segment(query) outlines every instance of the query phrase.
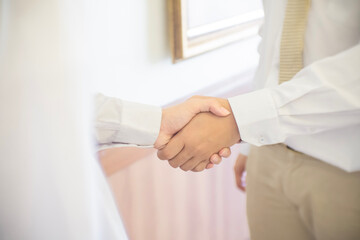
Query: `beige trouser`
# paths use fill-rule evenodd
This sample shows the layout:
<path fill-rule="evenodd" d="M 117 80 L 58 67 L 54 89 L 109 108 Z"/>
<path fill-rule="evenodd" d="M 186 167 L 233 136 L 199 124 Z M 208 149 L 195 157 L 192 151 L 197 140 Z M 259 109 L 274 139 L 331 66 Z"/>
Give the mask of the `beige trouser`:
<path fill-rule="evenodd" d="M 327 240 L 360 240 L 360 172 L 349 173 L 306 155 L 292 150 L 281 144 L 252 148 L 247 163 L 247 207 L 250 232 L 252 240 L 304 240 L 308 239 Z"/>

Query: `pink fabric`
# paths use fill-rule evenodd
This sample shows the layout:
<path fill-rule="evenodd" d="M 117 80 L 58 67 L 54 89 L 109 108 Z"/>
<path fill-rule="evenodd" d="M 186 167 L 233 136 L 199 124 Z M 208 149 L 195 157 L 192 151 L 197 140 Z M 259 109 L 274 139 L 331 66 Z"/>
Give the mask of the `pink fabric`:
<path fill-rule="evenodd" d="M 236 240 L 244 240 L 249 238 L 246 216 L 245 195 L 236 188 L 233 170 L 233 160 L 237 155 L 236 148 L 232 148 L 233 153 L 231 159 L 224 159 L 221 165 L 200 173 L 184 172 L 179 169 L 173 169 L 167 162 L 157 159 L 155 151 L 151 151 L 147 155 L 131 165 L 109 176 L 109 182 L 112 187 L 115 197 L 129 236 L 130 240 L 205 240 Z M 126 159 L 126 154 L 134 154 L 130 150 L 120 157 Z"/>

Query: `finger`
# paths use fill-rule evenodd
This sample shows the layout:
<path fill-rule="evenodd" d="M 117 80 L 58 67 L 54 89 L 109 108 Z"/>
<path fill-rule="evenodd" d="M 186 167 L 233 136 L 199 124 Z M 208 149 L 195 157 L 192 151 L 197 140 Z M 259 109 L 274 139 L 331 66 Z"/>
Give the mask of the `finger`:
<path fill-rule="evenodd" d="M 245 167 L 246 159 L 247 157 L 241 154 L 240 153 L 236 161 L 234 168 L 234 170 L 236 182 L 237 187 L 241 190 L 243 191 L 247 190 L 245 188 L 244 175 L 245 171 Z"/>
<path fill-rule="evenodd" d="M 231 149 L 229 148 L 224 148 L 220 150 L 219 155 L 222 157 L 226 158 L 230 157 L 231 153 Z"/>
<path fill-rule="evenodd" d="M 236 184 L 239 189 L 243 191 L 245 191 L 245 189 L 243 181 L 243 173 L 241 172 L 239 172 L 235 170 L 235 172 Z"/>
<path fill-rule="evenodd" d="M 191 170 L 191 171 L 195 172 L 199 172 L 205 170 L 206 166 L 207 168 L 208 162 L 209 161 L 203 161 L 199 163 L 196 167 Z"/>
<path fill-rule="evenodd" d="M 230 113 L 231 112 L 221 105 L 221 103 L 214 98 L 193 98 L 193 99 L 195 102 L 194 106 L 195 108 L 196 113 L 203 112 L 210 112 L 218 116 L 228 116 Z"/>
<path fill-rule="evenodd" d="M 208 163 L 206 167 L 206 169 L 210 169 L 213 168 L 214 164 L 212 163 Z"/>
<path fill-rule="evenodd" d="M 189 153 L 189 147 L 188 149 L 185 145 L 184 148 L 173 158 L 169 160 L 169 164 L 173 167 L 176 168 L 181 166 L 188 161 L 192 159 L 193 156 L 190 151 Z"/>
<path fill-rule="evenodd" d="M 185 162 L 179 167 L 184 171 L 188 171 L 194 169 L 197 165 L 203 161 L 205 160 L 203 158 L 195 157 Z"/>
<path fill-rule="evenodd" d="M 220 164 L 222 160 L 222 158 L 217 154 L 213 154 L 210 158 L 210 162 L 214 164 Z"/>
<path fill-rule="evenodd" d="M 178 155 L 182 150 L 184 148 L 184 144 L 182 140 L 179 137 L 175 136 L 174 136 L 168 144 L 163 148 L 159 150 L 158 149 L 157 155 L 159 159 L 164 160 L 172 159 Z"/>
<path fill-rule="evenodd" d="M 239 172 L 235 173 L 236 185 L 241 191 L 245 192 L 245 188 L 244 175 L 244 171 Z"/>
<path fill-rule="evenodd" d="M 209 111 L 214 114 L 221 117 L 224 116 L 228 116 L 230 113 L 231 112 L 224 107 L 218 102 L 215 100 L 210 104 L 213 104 L 209 107 Z"/>
<path fill-rule="evenodd" d="M 165 132 L 160 131 L 159 135 L 154 144 L 154 148 L 159 150 L 163 149 L 170 140 L 172 136 L 168 136 L 170 135 L 163 133 Z"/>
<path fill-rule="evenodd" d="M 241 191 L 246 192 L 245 182 L 242 180 L 241 181 L 241 185 L 237 187 L 241 190 Z"/>
<path fill-rule="evenodd" d="M 243 182 L 242 183 L 242 180 L 240 184 L 242 185 L 238 185 L 238 189 L 242 190 L 240 191 L 246 192 L 246 189 Z"/>

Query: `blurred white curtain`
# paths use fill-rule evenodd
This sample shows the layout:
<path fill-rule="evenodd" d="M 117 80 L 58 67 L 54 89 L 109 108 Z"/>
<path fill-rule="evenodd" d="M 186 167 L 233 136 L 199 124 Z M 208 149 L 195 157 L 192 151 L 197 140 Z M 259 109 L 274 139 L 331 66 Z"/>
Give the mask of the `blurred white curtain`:
<path fill-rule="evenodd" d="M 91 60 L 88 56 L 86 25 L 90 18 L 86 9 L 91 5 L 87 1 L 55 0 L 0 0 L 0 176 L 0 240 L 58 240 L 126 239 L 125 235 L 106 181 L 94 156 L 92 137 L 92 110 L 93 101 L 89 81 L 91 74 Z"/>
<path fill-rule="evenodd" d="M 245 195 L 236 188 L 233 172 L 233 161 L 236 157 L 239 146 L 232 147 L 233 153 L 231 159 L 224 159 L 221 165 L 200 173 L 184 172 L 179 169 L 173 169 L 166 161 L 162 161 L 157 158 L 154 150 L 138 161 L 109 177 L 109 181 L 112 186 L 113 191 L 130 239 L 135 240 L 186 240 L 244 240 L 249 238 L 246 216 Z M 121 158 L 133 158 L 133 156 L 126 156 L 126 150 Z M 130 150 L 129 155 L 134 155 Z"/>

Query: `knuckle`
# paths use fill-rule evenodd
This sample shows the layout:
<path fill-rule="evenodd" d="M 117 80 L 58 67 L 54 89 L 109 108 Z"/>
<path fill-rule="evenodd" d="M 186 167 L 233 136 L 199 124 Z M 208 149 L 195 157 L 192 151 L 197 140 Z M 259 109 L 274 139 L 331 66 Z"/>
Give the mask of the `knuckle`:
<path fill-rule="evenodd" d="M 189 171 L 188 167 L 183 165 L 179 167 L 181 168 L 179 169 L 181 169 L 186 172 Z"/>
<path fill-rule="evenodd" d="M 189 159 L 194 155 L 190 153 L 192 152 L 187 151 L 185 152 L 184 153 L 182 157 L 181 156 L 181 161 L 185 161 L 184 162 L 189 160 Z"/>
<path fill-rule="evenodd" d="M 170 160 L 168 161 L 170 166 L 174 168 L 177 168 L 178 166 L 177 162 L 173 160 Z"/>
<path fill-rule="evenodd" d="M 199 166 L 197 166 L 192 169 L 191 170 L 191 171 L 196 172 L 200 171 L 199 170 Z"/>
<path fill-rule="evenodd" d="M 181 154 L 180 154 L 175 158 L 178 158 L 179 162 L 185 163 L 191 159 L 194 155 L 192 149 L 188 148 L 187 149 L 182 151 Z"/>
<path fill-rule="evenodd" d="M 201 164 L 199 165 L 196 167 L 195 167 L 194 171 L 197 172 L 203 171 L 205 168 L 205 164 Z"/>
<path fill-rule="evenodd" d="M 158 154 L 159 159 L 163 160 L 167 160 L 170 159 L 171 155 L 169 154 L 171 153 L 165 150 L 159 150 L 157 156 Z"/>
<path fill-rule="evenodd" d="M 221 161 L 221 157 L 216 154 L 214 154 L 210 159 L 212 163 L 217 164 Z"/>
<path fill-rule="evenodd" d="M 222 155 L 224 157 L 228 157 L 232 154 L 231 153 L 230 149 L 227 148 L 223 150 Z"/>
<path fill-rule="evenodd" d="M 160 160 L 165 160 L 164 154 L 163 151 L 159 151 L 158 150 L 157 155 Z"/>

